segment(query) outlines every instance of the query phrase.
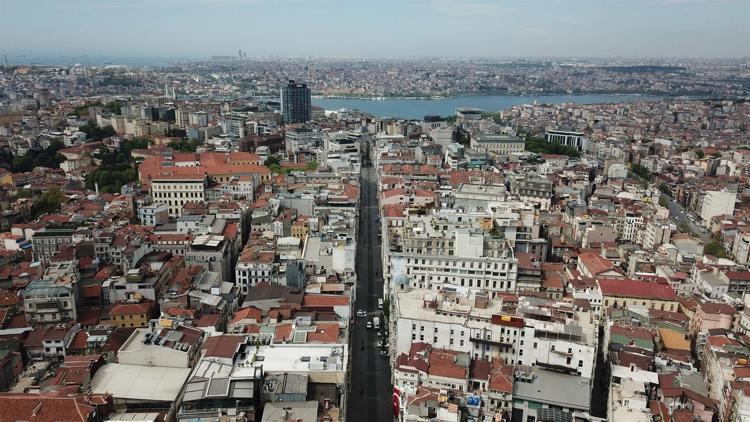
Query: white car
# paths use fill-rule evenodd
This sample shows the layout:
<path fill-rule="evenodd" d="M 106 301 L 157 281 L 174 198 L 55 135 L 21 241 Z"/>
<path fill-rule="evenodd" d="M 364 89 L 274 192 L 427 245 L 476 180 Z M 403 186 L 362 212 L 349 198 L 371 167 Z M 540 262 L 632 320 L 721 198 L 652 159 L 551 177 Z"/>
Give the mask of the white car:
<path fill-rule="evenodd" d="M 366 312 L 362 309 L 358 309 L 360 310 L 357 310 L 356 315 L 359 317 L 364 317 L 366 316 Z"/>
<path fill-rule="evenodd" d="M 372 328 L 372 324 L 371 321 L 367 321 L 366 326 L 367 329 L 371 329 Z"/>

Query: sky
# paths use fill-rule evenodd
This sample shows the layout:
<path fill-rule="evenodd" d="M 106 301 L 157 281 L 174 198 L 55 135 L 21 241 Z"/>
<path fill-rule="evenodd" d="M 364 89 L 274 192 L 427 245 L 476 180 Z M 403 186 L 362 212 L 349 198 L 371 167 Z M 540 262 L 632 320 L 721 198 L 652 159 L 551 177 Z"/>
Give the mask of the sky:
<path fill-rule="evenodd" d="M 240 48 L 250 57 L 442 57 L 750 57 L 750 0 L 0 0 L 0 53 L 13 57 L 68 55 L 99 55 L 117 57 L 161 57 L 202 58 L 214 55 L 236 55 Z"/>

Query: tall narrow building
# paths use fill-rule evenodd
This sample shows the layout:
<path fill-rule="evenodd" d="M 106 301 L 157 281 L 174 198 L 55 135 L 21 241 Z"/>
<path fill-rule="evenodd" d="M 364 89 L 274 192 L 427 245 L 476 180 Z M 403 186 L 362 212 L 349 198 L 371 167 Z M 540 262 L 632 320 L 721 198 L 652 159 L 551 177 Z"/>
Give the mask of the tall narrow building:
<path fill-rule="evenodd" d="M 296 83 L 292 80 L 290 80 L 281 90 L 281 106 L 284 117 L 284 123 L 288 124 L 297 123 L 303 123 L 311 120 L 311 90 L 303 83 Z"/>

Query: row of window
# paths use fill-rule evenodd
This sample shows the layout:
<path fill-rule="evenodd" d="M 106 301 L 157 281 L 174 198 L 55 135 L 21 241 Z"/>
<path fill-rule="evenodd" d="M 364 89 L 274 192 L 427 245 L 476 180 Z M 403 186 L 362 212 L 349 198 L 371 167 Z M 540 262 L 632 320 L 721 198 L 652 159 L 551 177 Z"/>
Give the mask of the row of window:
<path fill-rule="evenodd" d="M 168 191 L 166 192 L 154 192 L 152 197 L 161 199 L 166 198 L 203 198 L 203 191 L 197 192 L 178 192 Z M 159 201 L 164 203 L 167 201 Z"/>

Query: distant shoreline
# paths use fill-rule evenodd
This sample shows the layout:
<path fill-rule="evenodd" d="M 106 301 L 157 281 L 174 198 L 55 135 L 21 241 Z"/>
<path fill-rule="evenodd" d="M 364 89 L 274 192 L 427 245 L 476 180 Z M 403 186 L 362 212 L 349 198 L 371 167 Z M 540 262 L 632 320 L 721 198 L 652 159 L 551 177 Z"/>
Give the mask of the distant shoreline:
<path fill-rule="evenodd" d="M 436 101 L 468 97 L 485 97 L 498 96 L 524 98 L 539 98 L 559 96 L 569 96 L 573 97 L 580 96 L 594 96 L 598 95 L 607 96 L 638 97 L 651 97 L 655 99 L 687 97 L 683 95 L 669 96 L 656 94 L 634 93 L 576 93 L 574 94 L 564 93 L 524 94 L 490 93 L 466 93 L 462 94 L 450 95 L 442 96 L 438 95 L 434 96 L 369 96 L 344 95 L 326 95 L 318 94 L 312 95 L 312 99 L 341 100 L 355 100 L 374 101 L 397 100 L 409 100 Z"/>

